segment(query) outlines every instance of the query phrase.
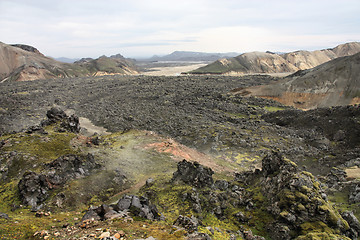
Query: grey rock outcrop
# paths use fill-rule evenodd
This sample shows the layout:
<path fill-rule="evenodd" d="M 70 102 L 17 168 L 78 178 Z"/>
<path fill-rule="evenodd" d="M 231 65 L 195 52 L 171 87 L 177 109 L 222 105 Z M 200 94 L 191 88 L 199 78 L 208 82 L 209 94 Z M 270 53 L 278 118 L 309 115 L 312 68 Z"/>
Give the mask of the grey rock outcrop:
<path fill-rule="evenodd" d="M 201 188 L 206 187 L 210 187 L 212 186 L 214 182 L 212 176 L 214 173 L 212 169 L 206 167 L 201 165 L 197 162 L 192 162 L 194 163 L 184 160 L 180 162 L 179 162 L 177 166 L 177 170 L 173 175 L 172 181 L 181 181 L 192 186 Z"/>
<path fill-rule="evenodd" d="M 97 169 L 101 166 L 95 162 L 93 155 L 89 154 L 87 156 L 77 155 L 67 155 L 60 157 L 45 165 L 44 169 L 41 173 L 29 172 L 25 173 L 18 184 L 19 191 L 21 200 L 24 204 L 29 205 L 36 209 L 41 208 L 42 204 L 49 196 L 49 191 L 59 186 L 63 186 L 69 180 L 83 177 L 89 175 L 93 170 Z"/>
<path fill-rule="evenodd" d="M 196 217 L 192 216 L 191 218 L 186 216 L 181 215 L 180 214 L 176 220 L 175 219 L 174 225 L 179 226 L 184 228 L 187 232 L 192 233 L 197 231 L 199 224 L 198 220 Z"/>
<path fill-rule="evenodd" d="M 77 133 L 81 132 L 80 131 L 80 126 L 79 119 L 78 117 L 74 115 L 68 116 L 67 115 L 64 111 L 58 108 L 54 107 L 49 110 L 48 110 L 46 114 L 47 118 L 48 119 L 41 122 L 41 126 L 45 126 L 59 122 L 60 122 L 60 128 L 57 130 L 61 132 L 63 131 L 67 131 Z"/>
<path fill-rule="evenodd" d="M 352 239 L 358 239 L 358 238 L 360 235 L 360 223 L 358 219 L 356 217 L 353 212 L 349 211 L 344 211 L 346 212 L 341 213 L 341 215 L 348 223 L 350 227 L 350 229 L 348 230 L 346 235 Z"/>

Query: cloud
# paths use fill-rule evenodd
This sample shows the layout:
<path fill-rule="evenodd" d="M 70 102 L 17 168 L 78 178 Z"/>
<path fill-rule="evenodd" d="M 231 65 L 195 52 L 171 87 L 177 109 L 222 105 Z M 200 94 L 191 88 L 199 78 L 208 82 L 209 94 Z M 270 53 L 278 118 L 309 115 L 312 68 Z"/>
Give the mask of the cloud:
<path fill-rule="evenodd" d="M 126 56 L 164 54 L 177 50 L 187 50 L 212 52 L 265 50 L 266 49 L 281 51 L 292 49 L 312 49 L 316 47 L 330 47 L 328 44 L 345 42 L 347 39 L 359 42 L 360 0 L 307 0 L 299 1 L 277 0 L 272 1 L 264 0 L 247 1 L 243 0 L 225 0 L 221 1 L 209 0 L 151 0 L 109 0 L 105 1 L 95 0 L 60 0 L 56 1 L 40 0 L 0 0 L 0 23 L 2 35 L 0 41 L 11 43 L 21 42 L 33 45 L 48 55 L 75 57 L 94 57 L 104 54 L 122 53 Z"/>

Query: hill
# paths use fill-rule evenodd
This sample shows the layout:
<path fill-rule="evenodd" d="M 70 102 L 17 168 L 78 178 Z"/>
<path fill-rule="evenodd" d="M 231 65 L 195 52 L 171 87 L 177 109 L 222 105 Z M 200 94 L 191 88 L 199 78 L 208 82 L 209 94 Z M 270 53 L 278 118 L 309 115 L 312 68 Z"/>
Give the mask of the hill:
<path fill-rule="evenodd" d="M 45 56 L 42 54 L 35 48 L 31 46 L 18 44 L 16 45 L 8 45 L 0 42 L 0 81 L 25 81 L 39 79 L 66 78 L 71 77 L 88 76 L 102 74 L 129 74 L 136 73 L 136 68 L 132 60 L 121 58 L 114 58 L 101 57 L 85 64 L 72 64 L 60 62 Z"/>
<path fill-rule="evenodd" d="M 247 96 L 259 96 L 276 100 L 284 104 L 304 109 L 320 107 L 326 107 L 360 103 L 360 53 L 350 56 L 337 58 L 311 69 L 305 70 L 301 70 L 292 75 L 281 80 L 276 83 L 243 89 L 233 92 L 236 94 L 241 94 Z"/>
<path fill-rule="evenodd" d="M 222 59 L 218 60 L 213 63 L 190 72 L 190 73 L 195 74 L 209 73 L 214 74 L 222 74 L 235 72 L 238 73 L 267 73 L 288 72 L 292 72 L 298 69 L 290 63 L 289 63 L 280 56 L 276 54 L 267 53 L 261 52 L 251 52 L 249 53 L 245 53 L 236 57 L 227 59 Z"/>
<path fill-rule="evenodd" d="M 240 74 L 263 73 L 273 73 L 294 72 L 300 70 L 309 69 L 336 58 L 344 56 L 349 56 L 354 54 L 360 52 L 360 42 L 352 42 L 350 43 L 343 44 L 334 48 L 314 51 L 298 51 L 281 54 L 277 54 L 269 52 L 263 53 L 257 52 L 245 53 L 239 56 L 232 58 L 218 60 L 208 65 L 190 72 L 192 74 L 223 74 L 236 73 Z"/>
<path fill-rule="evenodd" d="M 148 59 L 145 60 L 148 61 L 215 61 L 221 58 L 232 57 L 236 56 L 239 54 L 237 53 L 208 53 L 202 52 L 182 51 L 174 51 L 173 53 L 163 56 L 154 56 Z"/>

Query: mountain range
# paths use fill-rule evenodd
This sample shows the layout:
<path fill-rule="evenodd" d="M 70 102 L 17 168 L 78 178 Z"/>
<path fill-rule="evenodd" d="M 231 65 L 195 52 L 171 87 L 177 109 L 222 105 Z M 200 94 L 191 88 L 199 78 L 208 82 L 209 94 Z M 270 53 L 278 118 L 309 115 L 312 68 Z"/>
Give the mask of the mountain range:
<path fill-rule="evenodd" d="M 241 89 L 238 89 L 233 93 L 245 96 L 255 96 L 272 99 L 280 102 L 284 104 L 304 109 L 335 106 L 353 104 L 360 104 L 360 53 L 349 56 L 340 57 L 320 65 L 314 68 L 299 71 L 274 83 Z"/>
<path fill-rule="evenodd" d="M 10 45 L 0 42 L 0 81 L 23 81 L 39 79 L 44 79 L 61 78 L 87 76 L 114 74 L 132 74 L 138 72 L 133 60 L 127 59 L 120 55 L 117 55 L 110 57 L 103 56 L 96 59 L 89 59 L 85 62 L 78 62 L 73 64 L 60 62 L 45 56 L 34 47 L 22 44 Z"/>
<path fill-rule="evenodd" d="M 297 51 L 288 53 L 280 54 L 269 52 L 251 52 L 242 54 L 236 57 L 225 59 L 220 59 L 201 68 L 191 71 L 192 74 L 230 74 L 234 73 L 239 74 L 266 73 L 277 73 L 292 72 L 312 68 L 338 57 L 347 56 L 360 52 L 360 42 L 351 42 L 349 43 L 341 44 L 334 48 L 312 51 Z"/>
<path fill-rule="evenodd" d="M 221 58 L 225 58 L 234 57 L 240 54 L 238 53 L 233 52 L 225 53 L 210 53 L 202 52 L 182 51 L 175 51 L 170 54 L 163 56 L 156 56 L 156 55 L 148 59 L 145 60 L 148 61 L 215 61 Z"/>

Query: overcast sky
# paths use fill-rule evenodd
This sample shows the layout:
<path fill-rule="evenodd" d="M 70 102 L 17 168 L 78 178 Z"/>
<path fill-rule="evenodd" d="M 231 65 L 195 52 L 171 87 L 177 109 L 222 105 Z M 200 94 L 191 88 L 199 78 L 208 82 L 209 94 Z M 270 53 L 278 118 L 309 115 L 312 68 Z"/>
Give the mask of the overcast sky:
<path fill-rule="evenodd" d="M 56 57 L 62 56 L 72 58 L 91 57 L 95 58 L 101 55 L 111 55 L 119 53 L 127 57 L 137 57 L 168 54 L 176 50 L 214 52 L 278 51 L 311 50 L 334 47 L 339 44 L 352 41 L 360 41 L 360 0 L 174 0 L 35 0 L 0 0 L 0 41 L 8 44 L 21 43 L 31 45 L 37 48 L 45 55 Z"/>

